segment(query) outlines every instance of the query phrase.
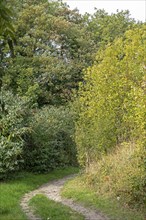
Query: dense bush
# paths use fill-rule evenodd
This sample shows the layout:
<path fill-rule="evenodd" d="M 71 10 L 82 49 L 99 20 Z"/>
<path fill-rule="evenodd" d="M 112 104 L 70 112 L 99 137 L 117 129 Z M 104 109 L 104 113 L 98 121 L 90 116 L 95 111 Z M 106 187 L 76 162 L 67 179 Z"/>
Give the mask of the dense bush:
<path fill-rule="evenodd" d="M 100 51 L 97 55 L 97 59 L 94 65 L 87 70 L 84 77 L 84 82 L 80 86 L 79 97 L 76 103 L 79 110 L 79 119 L 76 125 L 76 141 L 78 149 L 78 154 L 79 160 L 82 165 L 87 165 L 90 161 L 95 160 L 105 152 L 109 152 L 112 148 L 121 143 L 130 141 L 143 143 L 145 135 L 145 67 L 145 60 L 146 54 L 144 48 L 146 42 L 144 33 L 145 31 L 145 26 L 133 30 L 127 31 L 124 37 L 116 40 L 113 44 L 108 46 L 105 51 Z"/>
<path fill-rule="evenodd" d="M 0 136 L 0 178 L 4 178 L 13 171 L 17 171 L 20 167 L 26 169 L 37 172 L 43 172 L 48 171 L 56 167 L 61 167 L 69 165 L 73 165 L 77 164 L 76 155 L 75 144 L 73 140 L 74 128 L 73 115 L 70 111 L 68 107 L 61 107 L 57 108 L 48 106 L 39 110 L 36 108 L 32 108 L 31 115 L 28 107 L 30 108 L 32 104 L 31 100 L 27 101 L 17 96 L 15 96 L 9 91 L 2 91 L 1 93 Z"/>
<path fill-rule="evenodd" d="M 144 203 L 144 197 L 145 181 L 144 183 L 145 161 L 144 155 L 145 149 L 145 91 L 146 87 L 145 80 L 145 74 L 146 52 L 144 48 L 146 43 L 145 32 L 145 25 L 138 28 L 126 32 L 123 38 L 117 39 L 103 51 L 99 51 L 95 64 L 87 70 L 84 76 L 84 82 L 80 86 L 79 96 L 75 103 L 76 106 L 79 113 L 79 117 L 76 124 L 76 135 L 75 135 L 78 153 L 78 157 L 80 164 L 88 170 L 90 178 L 88 176 L 89 181 L 93 180 L 95 186 L 100 186 L 104 192 L 119 194 L 131 203 L 136 201 L 137 204 Z M 110 153 L 114 151 L 117 145 L 121 147 L 125 142 L 129 148 L 127 155 L 119 151 L 120 158 L 117 162 L 115 155 L 109 162 Z M 92 164 L 98 164 L 94 171 L 94 176 L 90 169 Z M 98 184 L 100 183 L 106 181 L 106 175 L 108 184 Z M 105 158 L 103 162 L 98 162 L 101 158 Z M 103 157 L 104 153 L 108 155 L 107 157 Z M 131 146 L 132 142 L 132 149 L 130 152 Z M 101 174 L 105 171 L 104 175 Z"/>
<path fill-rule="evenodd" d="M 74 132 L 74 126 L 72 114 L 69 109 L 70 108 L 65 107 L 61 107 L 57 108 L 48 106 L 34 112 L 34 115 L 31 120 L 29 125 L 31 130 L 32 130 L 31 135 L 26 137 L 27 144 L 25 145 L 24 152 L 25 163 L 26 169 L 37 172 L 46 172 L 53 168 L 58 167 L 69 165 L 76 165 L 76 157 L 75 144 L 72 136 Z"/>
<path fill-rule="evenodd" d="M 23 161 L 22 156 L 22 154 L 24 142 L 23 138 L 24 134 L 28 132 L 28 128 L 26 127 L 26 123 L 25 119 L 28 113 L 28 111 L 27 106 L 28 106 L 26 101 L 21 99 L 17 96 L 15 96 L 9 91 L 1 91 L 1 98 L 0 103 L 1 101 L 0 116 L 0 178 L 6 177 L 8 173 L 9 173 L 18 169 L 19 168 L 19 164 Z"/>
<path fill-rule="evenodd" d="M 146 190 L 146 175 L 145 168 L 142 161 L 143 156 L 137 148 L 137 146 L 133 143 L 127 143 L 125 142 L 116 148 L 116 150 L 111 154 L 105 155 L 97 162 L 92 164 L 87 171 L 85 178 L 86 184 L 90 185 L 98 194 L 114 198 L 120 200 L 124 205 L 133 206 L 136 208 L 140 206 L 143 207 L 146 201 L 146 196 L 145 198 Z"/>

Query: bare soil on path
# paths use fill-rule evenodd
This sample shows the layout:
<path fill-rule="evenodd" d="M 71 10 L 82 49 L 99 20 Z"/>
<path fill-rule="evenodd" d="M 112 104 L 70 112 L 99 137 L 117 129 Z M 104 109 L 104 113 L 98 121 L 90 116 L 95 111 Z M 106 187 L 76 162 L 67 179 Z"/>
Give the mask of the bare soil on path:
<path fill-rule="evenodd" d="M 76 175 L 71 175 L 61 179 L 52 181 L 48 183 L 43 185 L 37 189 L 26 194 L 24 196 L 21 201 L 21 205 L 22 209 L 26 215 L 29 220 L 41 220 L 41 218 L 40 217 L 35 215 L 33 210 L 32 209 L 29 205 L 29 202 L 32 197 L 38 194 L 43 194 L 48 197 L 48 198 L 57 202 L 59 202 L 67 206 L 81 214 L 85 217 L 85 220 L 109 220 L 109 219 L 98 211 L 93 209 L 84 207 L 84 206 L 79 203 L 75 202 L 71 199 L 65 199 L 60 196 L 60 192 L 66 181 L 74 177 Z"/>

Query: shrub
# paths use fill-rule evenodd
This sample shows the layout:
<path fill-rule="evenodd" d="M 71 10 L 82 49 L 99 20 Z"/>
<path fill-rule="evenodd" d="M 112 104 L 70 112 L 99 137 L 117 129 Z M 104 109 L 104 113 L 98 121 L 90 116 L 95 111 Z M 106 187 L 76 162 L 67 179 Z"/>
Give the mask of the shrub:
<path fill-rule="evenodd" d="M 145 160 L 144 156 L 145 148 L 145 136 L 146 132 L 145 127 L 145 117 L 146 113 L 145 108 L 145 91 L 146 87 L 145 80 L 145 73 L 146 53 L 143 46 L 146 44 L 145 31 L 145 25 L 141 25 L 137 28 L 126 32 L 123 38 L 117 39 L 112 44 L 108 45 L 104 51 L 99 51 L 97 55 L 97 59 L 93 66 L 87 69 L 84 76 L 84 83 L 80 84 L 79 95 L 76 102 L 79 115 L 76 125 L 75 139 L 77 144 L 78 158 L 79 163 L 88 170 L 88 175 L 87 179 L 92 182 L 95 182 L 95 186 L 100 187 L 98 190 L 103 194 L 107 193 L 117 195 L 124 199 L 125 198 L 128 203 L 144 204 L 145 176 Z M 127 143 L 127 154 L 122 153 L 122 150 L 115 156 L 110 157 L 111 152 L 115 151 L 116 145 L 121 147 Z M 98 164 L 93 175 L 90 164 Z M 117 155 L 120 160 L 115 160 Z M 131 142 L 133 146 L 131 152 Z M 102 156 L 107 154 L 107 157 Z"/>
<path fill-rule="evenodd" d="M 33 116 L 30 122 L 30 129 L 32 130 L 31 135 L 27 136 L 26 141 L 27 139 L 27 144 L 25 145 L 24 152 L 25 163 L 26 169 L 37 172 L 45 172 L 56 167 L 61 167 L 63 166 L 76 164 L 76 157 L 75 144 L 72 136 L 74 132 L 74 128 L 73 117 L 68 107 L 61 107 L 57 108 L 48 106 L 36 111 Z"/>
<path fill-rule="evenodd" d="M 105 155 L 97 162 L 90 165 L 90 167 L 86 170 L 87 172 L 85 176 L 85 180 L 87 185 L 91 185 L 97 193 L 98 194 L 110 197 L 117 198 L 125 205 L 137 207 L 144 206 L 146 199 L 145 195 L 146 193 L 146 174 L 142 158 L 142 149 L 137 150 L 137 145 L 133 143 L 126 143 L 126 142 L 121 145 L 117 147 L 115 151 L 111 154 Z"/>
<path fill-rule="evenodd" d="M 26 126 L 26 124 L 25 119 L 28 113 L 28 111 L 27 106 L 28 106 L 26 101 L 21 99 L 17 96 L 15 96 L 9 91 L 3 91 L 1 92 L 1 96 L 0 123 L 0 137 L 1 135 L 0 142 L 0 178 L 4 178 L 5 177 L 12 171 L 14 171 L 18 169 L 20 164 L 23 160 L 22 159 L 22 155 L 23 147 L 24 143 L 23 136 L 28 130 Z"/>
<path fill-rule="evenodd" d="M 84 83 L 80 84 L 79 96 L 77 102 L 79 113 L 79 117 L 76 124 L 76 135 L 75 135 L 78 152 L 78 158 L 81 165 L 88 166 L 89 163 L 101 157 L 103 153 L 108 153 L 117 145 L 121 144 L 123 142 L 136 142 L 143 143 L 145 136 L 145 60 L 146 54 L 144 49 L 145 41 L 145 26 L 140 27 L 126 32 L 124 38 L 116 39 L 114 43 L 106 47 L 105 51 L 99 51 L 97 55 L 97 60 L 93 66 L 87 69 L 84 75 Z"/>

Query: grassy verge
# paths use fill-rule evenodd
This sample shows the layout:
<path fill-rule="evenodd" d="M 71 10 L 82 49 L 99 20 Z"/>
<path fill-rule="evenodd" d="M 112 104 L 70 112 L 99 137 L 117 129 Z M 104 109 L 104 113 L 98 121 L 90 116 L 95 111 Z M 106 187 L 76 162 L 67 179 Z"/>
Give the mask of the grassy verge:
<path fill-rule="evenodd" d="M 55 202 L 49 199 L 43 195 L 39 194 L 40 195 L 37 195 L 30 200 L 30 206 L 32 206 L 35 211 L 36 214 L 40 216 L 41 216 L 42 220 L 50 219 L 51 220 L 83 220 L 84 218 L 83 216 L 72 210 L 68 207 L 64 205 L 60 204 L 62 203 Z"/>
<path fill-rule="evenodd" d="M 20 201 L 24 194 L 30 191 L 35 189 L 44 183 L 45 183 L 52 180 L 61 178 L 64 176 L 74 173 L 75 173 L 79 170 L 76 168 L 68 168 L 64 169 L 59 169 L 48 174 L 35 174 L 24 172 L 18 173 L 15 177 L 14 179 L 8 181 L 2 182 L 1 181 L 0 190 L 0 220 L 26 220 L 26 216 L 23 213 L 20 206 Z"/>
<path fill-rule="evenodd" d="M 96 196 L 98 195 L 90 189 L 86 187 L 81 177 L 78 177 L 66 183 L 62 191 L 62 196 L 66 197 L 67 198 L 71 198 L 75 200 L 76 201 L 80 202 L 86 206 L 90 206 L 99 210 L 109 217 L 112 220 L 145 220 L 144 215 L 144 214 L 139 212 L 139 213 L 133 210 L 129 210 L 129 208 L 121 206 L 120 202 L 112 200 L 111 200 L 108 198 Z"/>

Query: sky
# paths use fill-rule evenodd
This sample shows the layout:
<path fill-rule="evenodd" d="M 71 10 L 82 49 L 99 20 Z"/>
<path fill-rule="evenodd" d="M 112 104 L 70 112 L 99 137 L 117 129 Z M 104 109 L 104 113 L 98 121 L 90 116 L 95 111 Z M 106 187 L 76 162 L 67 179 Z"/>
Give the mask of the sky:
<path fill-rule="evenodd" d="M 94 9 L 95 7 L 98 9 L 103 9 L 110 14 L 112 13 L 116 13 L 116 10 L 119 9 L 119 11 L 124 10 L 129 10 L 132 18 L 133 18 L 137 21 L 141 21 L 145 22 L 146 20 L 146 0 L 63 0 L 63 2 L 65 2 L 69 5 L 71 9 L 78 8 L 80 12 L 80 13 L 84 14 L 85 12 L 92 13 L 90 14 L 94 13 Z"/>

